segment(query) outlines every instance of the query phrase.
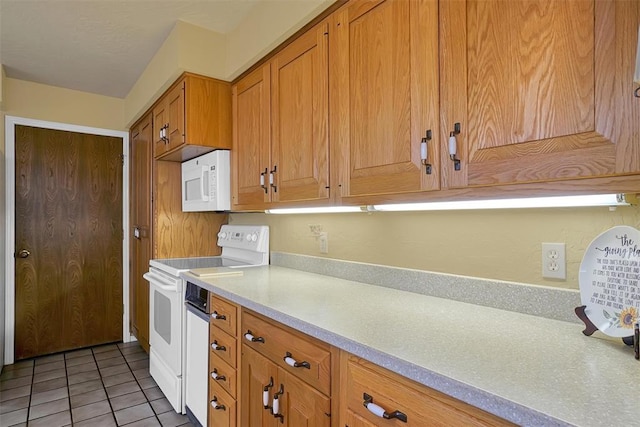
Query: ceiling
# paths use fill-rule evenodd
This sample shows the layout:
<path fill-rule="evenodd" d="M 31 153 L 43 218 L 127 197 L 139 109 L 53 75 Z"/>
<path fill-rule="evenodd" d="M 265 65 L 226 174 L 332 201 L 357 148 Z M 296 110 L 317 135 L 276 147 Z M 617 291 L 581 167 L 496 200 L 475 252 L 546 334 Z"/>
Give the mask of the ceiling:
<path fill-rule="evenodd" d="M 0 61 L 4 66 L 7 77 L 120 98 L 126 96 L 173 28 L 177 19 L 224 34 L 235 28 L 259 0 L 0 0 Z"/>

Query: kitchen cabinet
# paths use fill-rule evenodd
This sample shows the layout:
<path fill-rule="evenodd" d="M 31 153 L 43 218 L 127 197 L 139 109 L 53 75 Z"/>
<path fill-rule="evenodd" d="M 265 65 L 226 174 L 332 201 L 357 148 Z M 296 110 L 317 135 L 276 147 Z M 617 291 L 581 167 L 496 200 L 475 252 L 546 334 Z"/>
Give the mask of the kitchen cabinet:
<path fill-rule="evenodd" d="M 338 180 L 342 199 L 357 196 L 435 190 L 440 188 L 439 143 L 438 3 L 430 0 L 402 1 L 383 0 L 379 1 L 352 1 L 332 15 L 330 64 L 332 83 L 330 93 L 331 99 L 332 147 L 337 153 L 333 160 L 338 170 Z M 426 159 L 421 159 L 421 144 L 424 140 L 426 147 Z"/>
<path fill-rule="evenodd" d="M 233 87 L 234 134 L 233 152 L 234 164 L 233 204 L 237 208 L 263 208 L 271 203 L 317 201 L 328 201 L 330 193 L 329 183 L 328 64 L 328 23 L 324 21 L 312 28 L 276 54 L 272 60 L 244 78 Z"/>
<path fill-rule="evenodd" d="M 340 356 L 344 381 L 342 385 L 340 398 L 344 411 L 344 420 L 339 424 L 349 427 L 366 427 L 400 425 L 409 427 L 434 426 L 513 426 L 509 422 L 422 385 L 416 384 L 392 372 L 344 352 Z M 383 418 L 383 413 L 388 419 Z"/>
<path fill-rule="evenodd" d="M 130 331 L 135 336 L 145 351 L 149 352 L 149 291 L 148 282 L 141 276 L 148 270 L 152 252 L 152 235 L 151 231 L 152 223 L 151 193 L 152 181 L 152 119 L 151 114 L 146 114 L 131 130 L 130 155 L 130 225 L 131 229 L 130 252 L 130 278 L 129 283 L 130 303 Z"/>
<path fill-rule="evenodd" d="M 331 355 L 328 345 L 249 312 L 243 312 L 242 325 L 241 410 L 241 426 L 293 426 L 330 427 L 332 414 L 330 393 L 331 369 L 330 365 Z"/>
<path fill-rule="evenodd" d="M 239 345 L 237 341 L 240 307 L 210 292 L 209 305 L 211 313 L 210 324 L 209 384 L 209 424 L 216 426 L 237 426 L 238 375 L 237 370 L 240 364 Z"/>
<path fill-rule="evenodd" d="M 619 1 L 470 1 L 440 1 L 440 106 L 442 110 L 441 147 L 446 147 L 457 122 L 461 131 L 455 136 L 460 167 L 457 171 L 447 149 L 441 150 L 442 186 L 448 188 L 551 181 L 627 174 L 640 172 L 640 155 L 638 148 L 640 105 L 633 97 L 633 58 L 640 15 L 639 2 Z"/>
<path fill-rule="evenodd" d="M 181 162 L 198 156 L 214 149 L 230 149 L 232 141 L 231 128 L 231 92 L 230 83 L 189 73 L 185 73 L 173 84 L 157 102 L 153 108 L 154 157 L 160 159 Z"/>

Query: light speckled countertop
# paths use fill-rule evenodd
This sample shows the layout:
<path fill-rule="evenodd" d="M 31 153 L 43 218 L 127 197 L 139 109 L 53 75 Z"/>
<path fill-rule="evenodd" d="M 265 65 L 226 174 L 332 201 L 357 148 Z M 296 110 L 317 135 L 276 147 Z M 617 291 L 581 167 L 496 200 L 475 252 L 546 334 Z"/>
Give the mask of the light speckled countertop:
<path fill-rule="evenodd" d="M 632 349 L 617 341 L 583 336 L 582 325 L 424 295 L 275 266 L 246 268 L 242 276 L 203 279 L 184 273 L 184 278 L 236 303 L 435 389 L 521 425 L 536 426 L 564 425 L 595 426 L 609 425 L 614 426 L 637 425 L 640 419 L 640 406 L 637 399 L 640 381 L 640 363 L 634 359 Z"/>

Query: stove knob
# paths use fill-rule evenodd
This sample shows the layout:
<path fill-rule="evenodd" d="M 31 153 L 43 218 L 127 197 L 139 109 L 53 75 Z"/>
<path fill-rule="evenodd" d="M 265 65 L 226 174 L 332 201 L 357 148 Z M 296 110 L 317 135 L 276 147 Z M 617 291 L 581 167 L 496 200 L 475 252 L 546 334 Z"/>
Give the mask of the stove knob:
<path fill-rule="evenodd" d="M 251 240 L 252 242 L 256 242 L 258 239 L 258 235 L 257 233 L 253 233 L 252 235 L 251 233 Z"/>
<path fill-rule="evenodd" d="M 247 233 L 245 237 L 246 241 L 250 242 L 251 240 L 251 234 Z"/>
<path fill-rule="evenodd" d="M 218 236 L 218 238 L 223 240 L 227 238 L 227 233 L 225 232 L 219 232 L 217 236 Z"/>

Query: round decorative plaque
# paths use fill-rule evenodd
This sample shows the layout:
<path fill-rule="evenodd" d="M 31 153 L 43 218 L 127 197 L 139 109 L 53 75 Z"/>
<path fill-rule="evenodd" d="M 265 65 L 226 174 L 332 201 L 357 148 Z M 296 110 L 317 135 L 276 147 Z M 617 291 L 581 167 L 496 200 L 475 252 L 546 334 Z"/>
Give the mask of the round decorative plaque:
<path fill-rule="evenodd" d="M 582 303 L 585 307 L 584 313 L 597 329 L 612 337 L 627 337 L 633 335 L 633 328 L 640 312 L 640 231 L 630 226 L 615 226 L 596 237 L 590 244 L 585 252 L 579 271 L 579 284 Z"/>

